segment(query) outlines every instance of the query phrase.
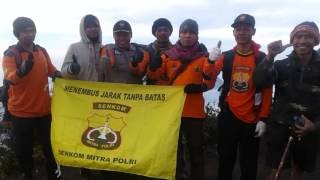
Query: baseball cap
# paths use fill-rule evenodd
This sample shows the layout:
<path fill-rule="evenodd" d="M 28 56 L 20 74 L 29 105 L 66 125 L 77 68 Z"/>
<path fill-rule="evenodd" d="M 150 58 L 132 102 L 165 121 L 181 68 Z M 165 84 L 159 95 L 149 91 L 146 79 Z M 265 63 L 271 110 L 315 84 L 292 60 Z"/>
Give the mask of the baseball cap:
<path fill-rule="evenodd" d="M 124 20 L 121 20 L 116 23 L 115 24 L 113 28 L 113 32 L 118 32 L 122 31 L 123 32 L 127 32 L 131 33 L 132 31 L 130 24 L 128 22 Z"/>
<path fill-rule="evenodd" d="M 253 27 L 255 26 L 255 21 L 254 17 L 248 14 L 240 14 L 234 21 L 234 23 L 230 26 L 234 28 L 241 24 L 245 24 L 250 26 Z"/>

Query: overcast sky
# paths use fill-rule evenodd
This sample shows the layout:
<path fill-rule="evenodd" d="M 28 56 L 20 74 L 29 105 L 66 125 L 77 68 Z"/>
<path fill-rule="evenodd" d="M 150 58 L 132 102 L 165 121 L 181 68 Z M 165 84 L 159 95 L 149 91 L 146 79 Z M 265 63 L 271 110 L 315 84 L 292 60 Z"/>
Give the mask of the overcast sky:
<path fill-rule="evenodd" d="M 213 0 L 160 0 L 156 1 L 148 0 L 55 0 L 48 1 L 42 0 L 7 0 L 1 1 L 0 20 L 0 51 L 2 52 L 9 46 L 17 42 L 12 32 L 12 23 L 15 18 L 19 16 L 25 16 L 33 19 L 37 28 L 37 32 L 36 43 L 45 47 L 48 51 L 56 67 L 60 69 L 65 54 L 69 45 L 80 40 L 79 29 L 80 20 L 84 15 L 89 14 L 95 15 L 99 18 L 103 32 L 103 44 L 113 42 L 112 33 L 112 29 L 115 22 L 121 19 L 127 20 L 131 24 L 133 31 L 133 37 L 132 41 L 143 44 L 147 44 L 154 40 L 151 31 L 151 27 L 154 20 L 161 17 L 165 17 L 172 22 L 174 29 L 171 38 L 172 42 L 176 41 L 178 37 L 178 31 L 180 23 L 187 18 L 195 19 L 199 25 L 199 41 L 205 43 L 209 49 L 215 46 L 218 40 L 222 40 L 222 50 L 226 50 L 232 48 L 235 43 L 233 38 L 231 25 L 237 15 L 241 13 L 247 13 L 253 15 L 256 20 L 256 27 L 257 31 L 254 40 L 262 45 L 262 49 L 266 50 L 267 43 L 276 40 L 281 39 L 286 44 L 289 40 L 289 35 L 294 26 L 303 21 L 315 21 L 319 26 L 320 20 L 320 0 L 226 0 L 221 1 Z M 2 80 L 2 68 L 0 72 Z"/>

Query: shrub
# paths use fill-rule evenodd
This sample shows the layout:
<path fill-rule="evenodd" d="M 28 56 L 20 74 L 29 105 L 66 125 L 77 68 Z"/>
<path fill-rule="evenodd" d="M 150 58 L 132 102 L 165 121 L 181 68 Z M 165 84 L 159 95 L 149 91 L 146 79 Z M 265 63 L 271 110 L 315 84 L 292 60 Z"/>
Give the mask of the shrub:
<path fill-rule="evenodd" d="M 207 103 L 205 107 L 206 117 L 204 121 L 204 129 L 203 131 L 204 135 L 205 147 L 210 146 L 214 146 L 216 143 L 217 145 L 217 117 L 220 110 L 219 109 L 217 105 L 218 104 L 213 104 Z"/>
<path fill-rule="evenodd" d="M 12 129 L 10 126 L 0 126 L 0 179 L 9 179 L 9 175 L 13 173 L 16 169 L 17 171 L 17 162 L 15 154 L 13 148 Z"/>

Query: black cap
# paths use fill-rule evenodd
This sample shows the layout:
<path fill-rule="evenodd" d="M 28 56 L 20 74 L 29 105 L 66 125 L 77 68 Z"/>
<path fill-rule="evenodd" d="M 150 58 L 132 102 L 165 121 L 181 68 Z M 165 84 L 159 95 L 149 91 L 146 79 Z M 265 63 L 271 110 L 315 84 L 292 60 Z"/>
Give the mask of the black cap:
<path fill-rule="evenodd" d="M 198 35 L 198 25 L 196 21 L 192 19 L 186 19 L 186 20 L 181 23 L 183 24 L 181 24 L 179 29 L 179 33 L 187 31 L 191 32 Z"/>
<path fill-rule="evenodd" d="M 156 32 L 158 28 L 163 26 L 167 27 L 170 31 L 172 34 L 173 28 L 169 20 L 165 18 L 160 18 L 156 20 L 155 20 L 152 26 L 152 34 L 155 35 L 155 31 Z"/>
<path fill-rule="evenodd" d="M 254 28 L 255 24 L 255 20 L 254 17 L 248 14 L 240 14 L 234 21 L 234 23 L 230 26 L 234 28 L 241 24 L 245 24 Z"/>
<path fill-rule="evenodd" d="M 121 20 L 116 23 L 115 24 L 113 28 L 113 32 L 118 32 L 122 31 L 123 32 L 127 32 L 132 33 L 132 30 L 130 25 L 127 21 L 123 20 Z"/>
<path fill-rule="evenodd" d="M 15 19 L 13 23 L 13 32 L 16 37 L 19 37 L 19 34 L 26 28 L 31 27 L 35 29 L 36 31 L 36 27 L 34 23 L 31 18 L 25 17 L 19 17 Z"/>

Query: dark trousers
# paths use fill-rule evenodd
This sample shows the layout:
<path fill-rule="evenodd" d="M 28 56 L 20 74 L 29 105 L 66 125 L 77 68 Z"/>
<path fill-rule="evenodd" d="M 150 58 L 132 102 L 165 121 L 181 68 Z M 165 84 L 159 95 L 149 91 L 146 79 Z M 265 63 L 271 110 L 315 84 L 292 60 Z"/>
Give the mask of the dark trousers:
<path fill-rule="evenodd" d="M 255 124 L 247 124 L 236 118 L 229 109 L 225 109 L 218 115 L 218 147 L 219 159 L 218 176 L 218 180 L 232 180 L 232 174 L 237 157 L 238 148 L 239 148 L 240 158 L 240 165 L 241 175 L 240 180 L 256 180 L 257 174 L 257 163 L 259 147 L 259 138 L 254 138 L 255 132 Z"/>
<path fill-rule="evenodd" d="M 37 139 L 41 146 L 44 155 L 46 159 L 46 166 L 48 173 L 48 179 L 56 179 L 53 172 L 57 169 L 57 165 L 54 158 L 51 146 L 50 135 L 51 119 L 51 115 L 48 116 L 36 118 L 23 118 L 12 116 L 13 129 L 15 142 L 15 149 L 18 161 L 22 171 L 24 173 L 26 178 L 32 178 L 32 173 L 34 166 L 32 155 L 33 153 L 33 149 L 34 139 Z"/>
<path fill-rule="evenodd" d="M 203 180 L 204 178 L 204 165 L 203 142 L 203 119 L 193 118 L 188 118 L 184 117 L 181 119 L 181 123 L 179 137 L 177 160 L 177 168 L 176 179 L 179 180 L 179 175 L 182 173 L 183 169 L 183 161 L 184 156 L 182 144 L 182 140 L 183 140 L 182 136 L 184 136 L 186 140 L 189 153 L 190 157 L 191 171 L 191 179 L 194 180 Z"/>

